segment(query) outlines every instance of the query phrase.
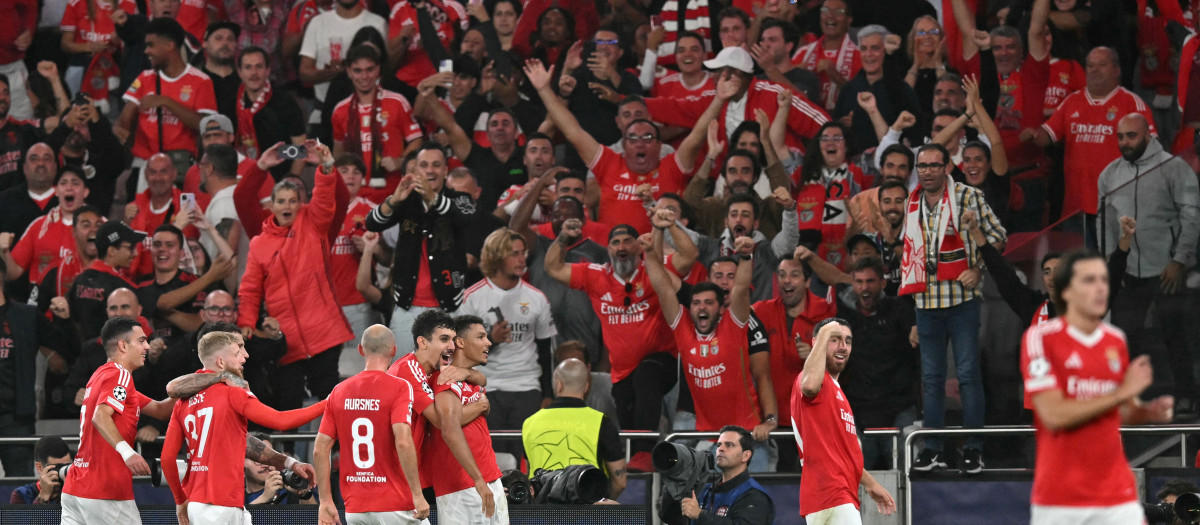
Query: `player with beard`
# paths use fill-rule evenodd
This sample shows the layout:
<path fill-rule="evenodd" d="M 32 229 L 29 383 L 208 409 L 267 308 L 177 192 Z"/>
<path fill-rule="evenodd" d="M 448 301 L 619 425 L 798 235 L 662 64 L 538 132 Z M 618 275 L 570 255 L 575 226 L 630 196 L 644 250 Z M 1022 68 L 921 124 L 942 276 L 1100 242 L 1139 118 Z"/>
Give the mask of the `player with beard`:
<path fill-rule="evenodd" d="M 175 500 L 179 523 L 214 524 L 250 522 L 249 512 L 244 508 L 244 464 L 240 454 L 229 455 L 228 451 L 242 449 L 247 442 L 247 421 L 278 430 L 285 430 L 297 427 L 320 416 L 327 403 L 323 400 L 303 409 L 279 412 L 261 403 L 248 389 L 217 383 L 194 395 L 185 403 L 176 403 L 163 447 L 162 474 L 167 480 Z M 200 339 L 197 352 L 205 367 L 196 373 L 228 372 L 240 377 L 247 355 L 240 335 L 227 332 L 212 332 Z M 176 460 L 184 443 L 187 447 L 188 469 L 181 483 Z"/>
<path fill-rule="evenodd" d="M 802 369 L 811 347 L 806 341 L 815 324 L 821 320 L 835 315 L 836 311 L 832 296 L 822 297 L 813 294 L 807 287 L 808 277 L 803 263 L 794 259 L 786 259 L 778 263 L 776 274 L 777 297 L 753 303 L 753 311 L 765 328 L 770 346 L 770 368 L 776 400 L 791 400 L 794 380 Z M 781 469 L 792 470 L 797 466 L 795 462 L 803 460 L 803 455 L 794 456 L 792 451 L 798 451 L 794 439 L 779 439 Z M 796 425 L 797 414 L 792 413 L 790 403 L 778 403 L 778 420 Z"/>
<path fill-rule="evenodd" d="M 74 235 L 71 229 L 73 213 L 85 204 L 84 200 L 89 193 L 85 185 L 86 176 L 78 167 L 65 166 L 59 169 L 54 185 L 55 195 L 58 199 L 58 205 L 33 221 L 18 240 L 13 233 L 0 233 L 0 255 L 6 264 L 8 280 L 14 280 L 22 276 L 28 269 L 28 278 L 30 283 L 39 283 L 46 272 L 75 248 Z"/>
<path fill-rule="evenodd" d="M 751 299 L 757 301 L 769 299 L 772 293 L 771 272 L 780 260 L 792 254 L 799 240 L 799 216 L 796 209 L 796 204 L 787 188 L 779 187 L 772 193 L 772 198 L 783 210 L 781 232 L 769 241 L 758 229 L 760 209 L 757 197 L 747 193 L 730 196 L 726 207 L 725 228 L 719 239 L 705 236 L 699 237 L 696 242 L 700 253 L 700 261 L 707 264 L 720 256 L 732 253 L 735 240 L 741 237 L 749 237 L 755 241 L 754 255 L 756 260 L 752 277 Z"/>
<path fill-rule="evenodd" d="M 880 186 L 864 190 L 851 198 L 848 203 L 848 210 L 853 220 L 853 231 L 878 232 L 887 231 L 885 218 L 881 216 L 881 187 L 889 182 L 897 182 L 905 188 L 913 169 L 914 157 L 913 151 L 901 144 L 894 144 L 883 149 L 877 161 L 879 165 Z"/>
<path fill-rule="evenodd" d="M 694 401 L 697 431 L 715 431 L 730 423 L 754 430 L 754 437 L 759 443 L 755 451 L 758 460 L 752 460 L 751 470 L 757 472 L 768 471 L 768 453 L 766 441 L 769 432 L 777 427 L 776 401 L 769 371 L 769 355 L 764 347 L 754 354 L 749 351 L 748 326 L 751 314 L 749 293 L 752 259 L 753 240 L 743 237 L 736 240 L 735 253 L 739 260 L 730 296 L 728 310 L 722 307 L 725 292 L 713 283 L 702 283 L 693 287 L 686 317 L 658 252 L 647 253 L 646 272 L 662 306 L 662 312 L 672 330 L 689 390 Z M 662 230 L 674 225 L 674 214 L 668 210 L 658 210 L 653 219 L 656 237 L 662 238 Z"/>
<path fill-rule="evenodd" d="M 1052 298 L 1061 316 L 1027 330 L 1022 342 L 1021 367 L 1024 379 L 1026 407 L 1034 410 L 1037 444 L 1037 455 L 1031 499 L 1031 524 L 1071 523 L 1145 523 L 1135 482 L 1125 455 L 1119 427 L 1124 424 L 1166 423 L 1172 420 L 1174 398 L 1166 395 L 1144 404 L 1139 397 L 1154 380 L 1149 355 L 1142 355 L 1130 361 L 1123 331 L 1102 321 L 1108 311 L 1109 279 L 1102 255 L 1089 251 L 1077 251 L 1064 255 L 1054 273 Z"/>
<path fill-rule="evenodd" d="M 415 450 L 422 450 L 426 433 L 427 422 L 440 428 L 441 416 L 434 402 L 434 391 L 430 376 L 437 371 L 440 382 L 462 381 L 481 386 L 486 385 L 486 377 L 481 373 L 470 368 L 461 368 L 451 364 L 455 348 L 454 318 L 440 310 L 433 309 L 422 312 L 413 322 L 411 328 L 416 349 L 393 363 L 388 369 L 389 374 L 398 377 L 411 385 L 413 394 L 412 403 L 413 420 L 411 427 Z M 485 395 L 477 401 L 463 406 L 460 421 L 465 425 L 488 413 L 490 405 Z M 451 435 L 448 445 L 456 451 L 465 451 L 469 457 L 469 445 L 458 436 Z M 431 469 L 421 470 L 421 487 L 431 487 Z"/>
<path fill-rule="evenodd" d="M 792 411 L 801 415 L 799 424 L 793 423 L 798 443 L 804 450 L 806 476 L 802 476 L 800 491 L 800 513 L 807 523 L 815 525 L 838 525 L 861 524 L 859 485 L 874 499 L 881 514 L 890 515 L 896 508 L 893 498 L 863 467 L 863 455 L 859 443 L 852 409 L 838 382 L 851 354 L 852 336 L 848 323 L 840 318 L 829 318 L 817 324 L 811 352 L 802 373 L 796 377 L 791 400 Z"/>
<path fill-rule="evenodd" d="M 582 223 L 577 218 L 565 221 L 555 242 L 545 254 L 545 272 L 556 280 L 573 288 L 586 292 L 600 321 L 612 368 L 613 395 L 617 404 L 618 416 L 625 428 L 652 431 L 658 428 L 662 397 L 675 385 L 676 373 L 675 344 L 669 328 L 662 314 L 658 297 L 652 293 L 650 281 L 643 270 L 642 251 L 636 228 L 625 224 L 614 226 L 609 234 L 608 248 L 609 264 L 565 263 L 564 252 L 582 237 Z M 636 453 L 629 463 L 631 469 L 648 472 L 651 467 L 649 450 L 651 443 L 644 441 L 633 445 Z"/>
<path fill-rule="evenodd" d="M 500 474 L 486 419 L 478 418 L 468 421 L 463 408 L 483 399 L 484 387 L 460 381 L 441 381 L 442 370 L 432 376 L 437 384 L 433 386 L 436 410 L 441 422 L 431 430 L 424 452 L 426 461 L 441 468 L 434 468 L 431 475 L 439 509 L 439 519 L 451 523 L 505 525 L 509 524 L 506 493 L 500 482 Z M 468 314 L 454 318 L 455 347 L 451 364 L 456 368 L 468 370 L 476 366 L 486 366 L 492 345 L 482 319 Z M 462 467 L 456 469 L 454 459 Z"/>

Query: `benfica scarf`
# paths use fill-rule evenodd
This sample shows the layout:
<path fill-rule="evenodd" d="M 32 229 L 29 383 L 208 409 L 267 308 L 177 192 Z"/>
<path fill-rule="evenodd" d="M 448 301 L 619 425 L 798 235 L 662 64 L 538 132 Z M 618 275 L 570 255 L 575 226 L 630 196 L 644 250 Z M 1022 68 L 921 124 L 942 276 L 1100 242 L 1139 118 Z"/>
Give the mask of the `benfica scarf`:
<path fill-rule="evenodd" d="M 947 174 L 942 196 L 937 209 L 938 231 L 943 233 L 935 246 L 927 246 L 923 229 L 923 218 L 925 211 L 923 191 L 919 186 L 912 192 L 907 202 L 907 210 L 904 228 L 904 245 L 901 264 L 901 285 L 898 294 L 903 295 L 925 292 L 927 285 L 926 262 L 936 262 L 936 280 L 943 281 L 955 280 L 968 268 L 965 246 L 958 225 L 960 211 L 955 196 L 956 182 Z M 931 257 L 927 254 L 932 248 L 937 258 Z"/>
<path fill-rule="evenodd" d="M 846 254 L 843 244 L 850 221 L 847 204 L 852 191 L 852 182 L 847 164 L 843 164 L 832 170 L 823 167 L 824 176 L 821 181 L 810 182 L 802 186 L 796 197 L 797 209 L 799 213 L 800 230 L 816 230 L 821 232 L 821 242 L 818 248 L 818 256 L 828 261 L 838 267 L 843 268 Z"/>
<path fill-rule="evenodd" d="M 664 32 L 663 40 L 656 51 L 659 65 L 671 65 L 675 64 L 674 52 L 679 33 L 685 31 L 691 31 L 701 35 L 706 54 L 711 54 L 711 20 L 708 0 L 667 0 L 661 9 L 662 21 Z"/>
<path fill-rule="evenodd" d="M 253 118 L 268 102 L 271 97 L 271 85 L 268 80 L 258 98 L 251 103 L 250 107 L 245 107 L 248 101 L 246 97 L 244 84 L 239 85 L 237 96 L 238 103 L 236 107 L 237 127 L 237 150 L 248 158 L 257 159 L 261 151 L 254 123 Z"/>
<path fill-rule="evenodd" d="M 1031 326 L 1038 326 L 1050 320 L 1049 309 L 1050 301 L 1046 299 L 1036 311 L 1032 320 L 1031 321 Z"/>
<path fill-rule="evenodd" d="M 824 36 L 800 49 L 793 58 L 793 63 L 813 72 L 817 71 L 816 66 L 819 60 L 823 58 L 824 44 Z M 857 48 L 847 34 L 843 38 L 835 62 L 835 66 L 839 74 L 847 80 L 851 79 L 855 55 Z M 821 84 L 821 103 L 828 110 L 835 108 L 837 91 L 832 81 L 828 79 L 824 73 L 818 73 Z"/>
<path fill-rule="evenodd" d="M 84 79 L 80 89 L 81 93 L 96 101 L 107 101 L 110 91 L 115 89 L 119 86 L 120 78 L 120 70 L 117 65 L 112 51 L 108 49 L 94 54 L 84 73 Z"/>
<path fill-rule="evenodd" d="M 367 165 L 367 180 L 375 173 L 383 174 L 378 169 L 383 145 L 380 139 L 381 135 L 380 114 L 381 108 L 379 88 L 375 88 L 372 97 L 372 106 L 368 114 L 362 115 L 357 92 L 351 96 L 351 101 L 349 111 L 350 126 L 347 135 L 347 151 L 365 153 L 369 153 L 371 161 Z M 370 129 L 370 146 L 365 145 L 362 140 L 362 130 L 365 127 Z"/>

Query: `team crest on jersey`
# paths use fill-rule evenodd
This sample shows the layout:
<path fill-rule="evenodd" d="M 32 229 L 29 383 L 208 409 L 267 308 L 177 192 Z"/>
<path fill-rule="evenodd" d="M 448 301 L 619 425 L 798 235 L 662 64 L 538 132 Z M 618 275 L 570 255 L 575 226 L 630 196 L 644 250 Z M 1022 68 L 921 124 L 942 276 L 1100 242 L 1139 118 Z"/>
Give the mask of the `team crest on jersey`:
<path fill-rule="evenodd" d="M 1105 352 L 1106 357 L 1110 370 L 1114 373 L 1119 373 L 1122 365 L 1118 350 L 1117 349 L 1109 347 Z"/>
<path fill-rule="evenodd" d="M 701 344 L 700 346 L 699 353 L 701 357 L 716 356 L 719 351 L 719 345 L 715 343 L 710 344 Z M 692 354 L 696 354 L 696 350 L 693 347 Z"/>
<path fill-rule="evenodd" d="M 1070 75 L 1068 73 L 1064 72 L 1060 72 L 1059 75 L 1060 82 L 1063 84 L 1069 84 L 1070 79 Z"/>
<path fill-rule="evenodd" d="M 1106 115 L 1106 120 L 1112 121 L 1116 118 L 1119 108 L 1115 106 L 1109 108 Z"/>
<path fill-rule="evenodd" d="M 180 99 L 184 102 L 189 101 L 192 95 L 192 90 L 191 86 L 184 86 L 180 93 Z"/>
<path fill-rule="evenodd" d="M 527 302 L 520 302 L 522 303 L 517 303 L 519 304 L 521 313 L 527 315 L 529 312 L 529 303 Z"/>
<path fill-rule="evenodd" d="M 386 126 L 389 118 L 389 113 L 385 111 L 380 111 L 379 115 L 380 125 L 382 126 Z"/>
<path fill-rule="evenodd" d="M 117 400 L 122 402 L 126 400 L 127 396 L 127 392 L 125 388 L 121 386 L 116 386 L 113 390 L 113 397 Z"/>
<path fill-rule="evenodd" d="M 645 292 L 645 291 L 641 284 L 639 283 L 635 285 L 635 296 L 640 299 L 644 296 Z"/>

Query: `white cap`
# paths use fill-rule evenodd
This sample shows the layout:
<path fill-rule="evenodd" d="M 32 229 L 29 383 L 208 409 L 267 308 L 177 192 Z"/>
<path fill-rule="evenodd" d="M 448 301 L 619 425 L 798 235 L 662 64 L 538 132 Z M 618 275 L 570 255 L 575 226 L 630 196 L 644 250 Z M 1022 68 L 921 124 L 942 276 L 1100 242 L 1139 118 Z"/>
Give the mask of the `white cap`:
<path fill-rule="evenodd" d="M 753 61 L 750 55 L 744 48 L 734 46 L 722 49 L 716 57 L 712 59 L 704 61 L 703 65 L 708 68 L 714 70 L 719 70 L 729 66 L 746 73 L 753 73 L 754 69 Z"/>

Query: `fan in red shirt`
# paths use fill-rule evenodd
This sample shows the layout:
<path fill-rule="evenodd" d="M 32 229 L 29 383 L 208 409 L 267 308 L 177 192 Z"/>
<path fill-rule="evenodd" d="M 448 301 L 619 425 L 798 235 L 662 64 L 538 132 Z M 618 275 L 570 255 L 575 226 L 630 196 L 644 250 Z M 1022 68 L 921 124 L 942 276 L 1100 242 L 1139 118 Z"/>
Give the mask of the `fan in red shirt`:
<path fill-rule="evenodd" d="M 791 400 L 793 411 L 803 414 L 797 432 L 805 452 L 805 475 L 801 478 L 800 495 L 800 513 L 808 523 L 861 523 L 858 486 L 862 485 L 877 504 L 881 514 L 888 515 L 895 511 L 895 503 L 890 493 L 865 470 L 851 406 L 837 381 L 851 354 L 852 336 L 849 325 L 840 318 L 828 318 L 817 324 L 811 352 L 800 375 L 796 378 Z"/>
<path fill-rule="evenodd" d="M 730 423 L 753 430 L 754 438 L 762 444 L 777 426 L 776 401 L 769 371 L 769 353 L 749 354 L 748 324 L 751 313 L 749 293 L 754 242 L 750 237 L 740 237 L 735 244 L 735 252 L 740 256 L 727 309 L 722 308 L 724 291 L 712 283 L 701 283 L 692 287 L 691 300 L 686 312 L 676 297 L 676 291 L 658 253 L 647 253 L 646 271 L 662 306 L 662 312 L 672 329 L 680 357 L 680 363 L 694 402 L 697 431 L 715 431 Z M 661 243 L 662 230 L 675 226 L 674 213 L 668 210 L 658 210 L 654 218 L 656 243 Z M 766 454 L 762 454 L 761 466 L 766 466 Z"/>
<path fill-rule="evenodd" d="M 126 91 L 123 98 L 128 102 L 114 127 L 114 132 L 121 141 L 126 141 L 131 129 L 136 132 L 132 155 L 139 159 L 148 159 L 153 153 L 183 150 L 195 156 L 197 152 L 196 141 L 201 118 L 206 114 L 216 114 L 216 102 L 211 79 L 207 75 L 183 61 L 180 51 L 184 44 L 185 31 L 173 18 L 155 18 L 146 24 L 145 51 L 153 68 L 142 72 Z M 138 191 L 144 190 L 145 182 L 140 180 Z"/>
<path fill-rule="evenodd" d="M 807 286 L 807 276 L 803 264 L 795 259 L 783 259 L 776 269 L 778 297 L 754 303 L 753 310 L 765 329 L 770 346 L 770 367 L 776 399 L 780 401 L 792 399 L 794 380 L 801 372 L 811 347 L 807 341 L 816 323 L 836 314 L 836 306 L 830 297 L 823 298 L 810 292 Z M 778 419 L 798 427 L 796 416 L 789 404 L 780 402 L 778 406 Z M 786 447 L 781 445 L 780 465 L 791 467 L 789 455 L 784 450 L 791 450 L 790 444 Z M 798 459 L 804 460 L 801 452 Z"/>
<path fill-rule="evenodd" d="M 1031 523 L 1145 523 L 1137 488 L 1125 454 L 1119 429 L 1121 425 L 1171 421 L 1174 398 L 1165 395 L 1143 404 L 1138 396 L 1154 381 L 1149 356 L 1143 354 L 1130 362 L 1124 333 L 1101 320 L 1108 311 L 1109 282 L 1106 262 L 1098 252 L 1078 251 L 1064 255 L 1054 272 L 1052 297 L 1057 311 L 1066 314 L 1028 329 L 1022 341 L 1021 368 L 1024 379 L 1026 407 L 1034 410 L 1037 445 L 1037 455 L 1031 501 Z"/>
<path fill-rule="evenodd" d="M 427 50 L 430 44 L 422 41 L 418 28 L 417 9 L 423 9 L 429 11 L 440 44 L 444 50 L 449 50 L 459 34 L 467 30 L 469 19 L 462 4 L 454 0 L 443 2 L 439 0 L 428 0 L 415 4 L 406 0 L 392 2 L 393 7 L 389 16 L 388 41 L 398 40 L 399 44 L 405 48 L 396 71 L 396 78 L 412 86 L 416 86 L 424 79 L 438 72 Z"/>
<path fill-rule="evenodd" d="M 1061 142 L 1065 145 L 1064 160 L 1065 193 L 1062 214 L 1066 216 L 1080 210 L 1095 216 L 1098 209 L 1098 183 L 1100 174 L 1108 164 L 1120 156 L 1117 133 L 1117 121 L 1129 113 L 1138 113 L 1144 116 L 1149 124 L 1151 133 L 1156 134 L 1150 109 L 1140 97 L 1119 85 L 1121 74 L 1117 53 L 1107 47 L 1097 47 L 1087 54 L 1087 87 L 1069 95 L 1041 127 L 1044 132 L 1036 135 L 1037 144 L 1045 146 L 1052 142 Z"/>
<path fill-rule="evenodd" d="M 354 86 L 354 93 L 336 106 L 332 116 L 334 151 L 335 158 L 345 153 L 360 153 L 367 168 L 366 179 L 387 177 L 386 193 L 391 194 L 403 175 L 403 159 L 406 154 L 419 148 L 423 142 L 420 126 L 413 122 L 412 109 L 407 100 L 398 94 L 384 89 L 378 86 L 381 65 L 379 52 L 374 47 L 361 45 L 350 49 L 346 58 L 347 72 Z"/>
<path fill-rule="evenodd" d="M 525 72 L 545 105 L 550 119 L 572 144 L 594 173 L 601 192 L 598 221 L 608 224 L 630 224 L 640 231 L 648 231 L 650 224 L 642 201 L 648 192 L 654 200 L 666 193 L 682 193 L 695 168 L 694 161 L 705 141 L 708 122 L 715 118 L 722 105 L 739 89 L 740 80 L 728 74 L 719 84 L 717 96 L 702 103 L 706 109 L 687 125 L 694 126 L 677 151 L 660 160 L 661 141 L 658 126 L 645 119 L 635 120 L 622 130 L 624 154 L 619 154 L 600 144 L 582 128 L 562 100 L 549 86 L 554 67 L 547 71 L 539 61 L 531 60 L 526 63 Z"/>
<path fill-rule="evenodd" d="M 60 169 L 55 182 L 55 192 L 60 204 L 33 221 L 18 239 L 11 233 L 0 233 L 0 254 L 7 266 L 7 279 L 16 279 L 28 270 L 28 277 L 31 283 L 40 283 L 46 272 L 67 257 L 73 255 L 76 245 L 72 228 L 74 212 L 85 205 L 84 201 L 89 193 L 83 172 L 77 166 L 69 165 Z"/>
<path fill-rule="evenodd" d="M 138 321 L 127 317 L 115 317 L 106 322 L 100 336 L 109 361 L 93 373 L 86 386 L 80 417 L 80 439 L 78 452 L 64 482 L 62 498 L 62 522 L 74 524 L 105 523 L 140 524 L 140 516 L 134 500 L 132 475 L 150 475 L 148 463 L 131 448 L 141 413 L 163 420 L 168 418 L 175 403 L 173 399 L 154 401 L 139 393 L 132 380 L 132 372 L 144 366 L 149 348 L 147 336 Z"/>
<path fill-rule="evenodd" d="M 421 520 L 428 516 L 429 506 L 423 496 L 417 468 L 417 453 L 412 434 L 413 388 L 409 383 L 388 374 L 387 369 L 396 352 L 395 335 L 385 326 L 377 324 L 367 328 L 357 349 L 366 361 L 364 370 L 339 384 L 331 393 L 314 447 L 321 521 L 337 522 L 338 511 L 334 503 L 330 475 L 330 458 L 334 440 L 340 444 L 339 481 L 348 521 L 359 519 L 382 522 L 389 518 L 401 517 L 400 522 Z"/>
<path fill-rule="evenodd" d="M 792 57 L 792 63 L 817 74 L 820 82 L 821 100 L 819 102 L 826 111 L 833 111 L 836 104 L 840 88 L 857 74 L 862 67 L 859 48 L 849 37 L 848 30 L 853 19 L 849 3 L 843 0 L 826 0 L 821 3 L 819 19 L 822 36 L 817 40 L 798 49 Z"/>
<path fill-rule="evenodd" d="M 142 232 L 153 232 L 161 225 L 175 222 L 181 213 L 185 218 L 188 214 L 181 199 L 183 192 L 174 186 L 177 176 L 176 168 L 170 158 L 161 153 L 156 153 L 148 160 L 144 170 L 147 183 L 147 190 L 136 195 L 133 201 L 125 206 L 125 217 L 131 229 Z M 130 274 L 134 276 L 143 276 L 154 272 L 154 263 L 151 253 L 152 239 L 148 236 L 139 247 L 130 268 Z M 188 225 L 183 228 L 185 236 L 189 238 L 199 238 L 199 232 L 194 226 Z M 195 205 L 198 212 L 203 213 L 203 206 L 197 201 Z"/>
<path fill-rule="evenodd" d="M 434 388 L 436 408 L 441 421 L 431 432 L 423 453 L 428 464 L 440 466 L 432 472 L 433 489 L 437 497 L 439 520 L 449 523 L 486 523 L 500 525 L 509 523 L 506 494 L 500 480 L 501 473 L 497 465 L 486 418 L 477 418 L 465 424 L 464 406 L 478 401 L 484 394 L 483 387 L 460 381 L 443 382 L 437 380 Z M 466 369 L 487 364 L 491 343 L 481 318 L 465 315 L 454 318 L 456 347 L 451 363 L 456 367 Z M 433 376 L 436 380 L 440 371 Z"/>
<path fill-rule="evenodd" d="M 249 513 L 244 509 L 245 487 L 243 454 L 229 452 L 246 450 L 248 420 L 279 431 L 295 428 L 320 416 L 327 404 L 324 400 L 305 408 L 281 412 L 264 405 L 247 389 L 216 383 L 175 406 L 162 450 L 162 471 L 174 496 L 179 522 L 189 520 L 195 524 L 240 522 L 242 515 L 249 522 Z M 205 367 L 197 373 L 229 372 L 240 377 L 243 366 L 248 357 L 240 334 L 215 331 L 202 336 L 198 344 L 198 355 Z M 175 461 L 183 444 L 187 446 L 187 470 L 182 481 Z"/>

